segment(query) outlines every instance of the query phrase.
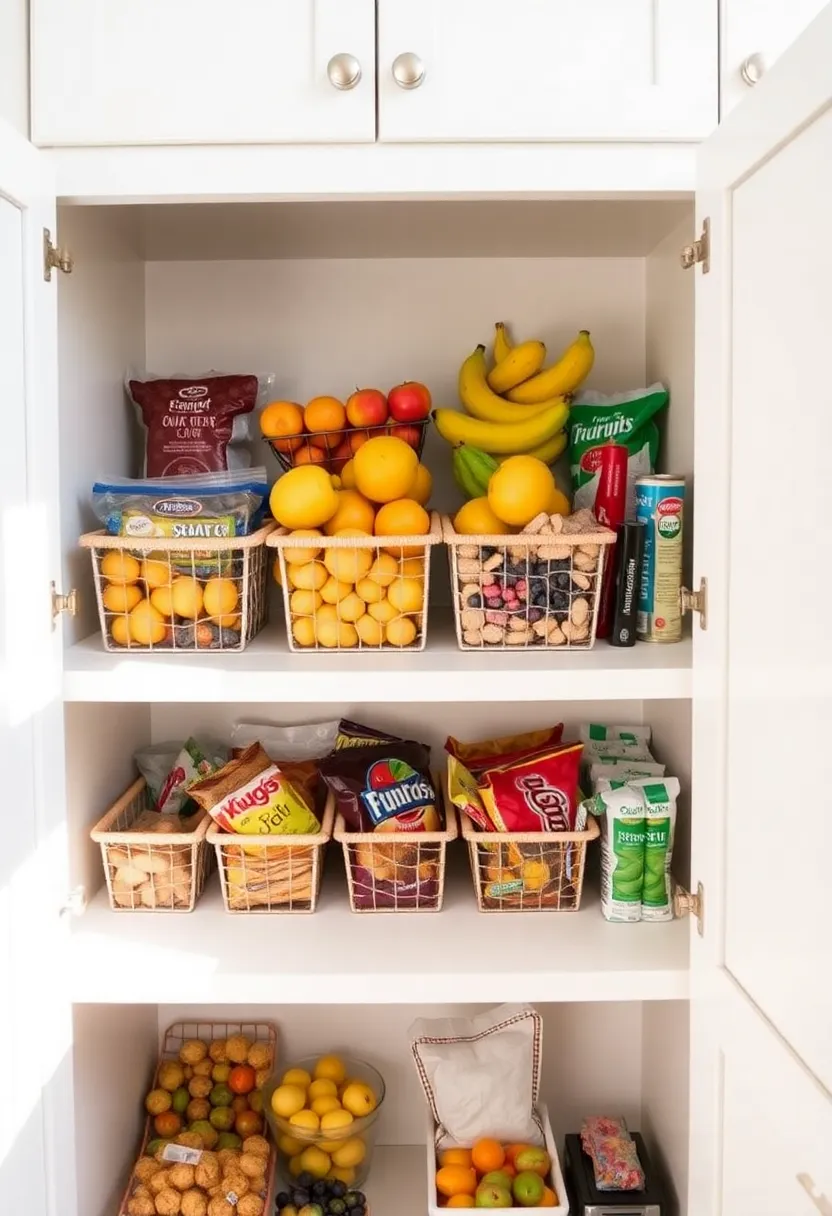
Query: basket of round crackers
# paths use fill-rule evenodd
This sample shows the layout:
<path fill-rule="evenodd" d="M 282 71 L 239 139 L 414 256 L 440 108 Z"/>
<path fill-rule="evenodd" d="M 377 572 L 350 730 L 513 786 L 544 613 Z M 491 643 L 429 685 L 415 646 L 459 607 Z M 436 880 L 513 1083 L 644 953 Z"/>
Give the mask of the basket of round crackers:
<path fill-rule="evenodd" d="M 542 730 L 473 743 L 448 738 L 448 802 L 461 813 L 463 837 L 467 843 L 479 911 L 576 911 L 580 907 L 588 844 L 599 836 L 599 829 L 582 806 L 579 784 L 582 743 L 564 741 L 562 723 Z"/>
<path fill-rule="evenodd" d="M 430 771 L 430 748 L 420 741 L 403 739 L 348 721 L 341 721 L 335 752 L 321 763 L 321 775 L 338 803 L 334 837 L 343 847 L 352 912 L 440 911 L 443 903 L 447 843 L 458 835 L 454 811 L 446 813 L 440 782 Z"/>

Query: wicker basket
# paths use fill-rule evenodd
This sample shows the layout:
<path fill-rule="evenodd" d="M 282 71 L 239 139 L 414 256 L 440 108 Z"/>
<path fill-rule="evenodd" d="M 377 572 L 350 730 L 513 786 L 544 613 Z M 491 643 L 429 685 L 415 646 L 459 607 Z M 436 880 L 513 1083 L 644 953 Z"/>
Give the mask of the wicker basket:
<path fill-rule="evenodd" d="M 249 1022 L 194 1021 L 173 1023 L 165 1032 L 162 1049 L 155 1071 L 152 1089 L 157 1086 L 160 1067 L 165 1062 L 178 1059 L 181 1047 L 189 1039 L 200 1039 L 209 1043 L 212 1039 L 226 1039 L 232 1035 L 242 1034 L 256 1043 L 268 1045 L 271 1050 L 273 1070 L 277 1049 L 277 1033 L 273 1022 Z M 268 1216 L 273 1211 L 276 1192 L 276 1151 L 272 1145 L 266 1171 L 266 1189 L 264 1195 L 264 1216 Z M 118 1216 L 129 1216 L 128 1205 L 138 1184 L 132 1171 L 118 1211 Z M 152 1119 L 147 1117 L 139 1155 L 139 1159 L 144 1153 L 147 1145 L 154 1137 Z M 268 1129 L 264 1119 L 263 1135 L 268 1137 Z"/>
<path fill-rule="evenodd" d="M 267 620 L 267 554 L 263 543 L 275 524 L 269 523 L 250 535 L 209 541 L 112 536 L 102 531 L 85 534 L 78 540 L 81 547 L 90 549 L 104 648 L 114 652 L 134 651 L 145 652 L 242 651 Z M 223 581 L 222 589 L 214 587 L 225 599 L 218 616 L 204 614 L 203 596 L 206 586 L 219 575 Z M 157 613 L 143 623 L 144 631 L 140 633 L 130 611 L 149 594 Z M 102 568 L 111 553 L 121 555 L 131 577 L 125 586 L 123 570 L 118 572 L 115 583 Z M 170 590 L 176 580 L 183 580 L 179 593 Z M 143 571 L 150 576 L 147 583 L 142 576 Z"/>
<path fill-rule="evenodd" d="M 391 420 L 380 425 L 363 428 L 348 427 L 337 431 L 306 432 L 301 435 L 285 439 L 264 438 L 284 472 L 292 469 L 297 463 L 300 455 L 310 450 L 315 453 L 314 463 L 319 463 L 317 454 L 322 453 L 328 458 L 319 466 L 338 474 L 353 454 L 338 454 L 341 445 L 348 444 L 351 436 L 357 434 L 372 438 L 392 433 L 405 440 L 421 457 L 427 428 L 430 423 L 430 417 L 405 424 Z M 310 458 L 304 455 L 303 462 L 308 463 Z"/>
<path fill-rule="evenodd" d="M 335 820 L 335 839 L 342 844 L 352 912 L 439 912 L 443 906 L 447 842 L 456 839 L 458 832 L 455 810 L 444 797 L 442 778 L 434 776 L 437 798 L 445 803 L 445 829 L 437 832 L 377 832 L 361 833 L 349 831 L 340 812 Z"/>
<path fill-rule="evenodd" d="M 607 547 L 615 542 L 615 533 L 602 527 L 592 532 L 552 535 L 468 536 L 457 533 L 448 517 L 443 518 L 443 536 L 449 550 L 451 585 L 458 645 L 462 650 L 552 648 L 562 651 L 593 648 L 595 638 Z"/>
<path fill-rule="evenodd" d="M 335 797 L 329 793 L 323 814 L 320 833 L 309 835 L 242 835 L 226 832 L 213 823 L 208 830 L 208 842 L 215 847 L 224 903 L 227 913 L 299 913 L 315 911 L 321 886 L 325 848 L 332 835 L 335 812 Z"/>
<path fill-rule="evenodd" d="M 89 833 L 93 841 L 100 844 L 110 906 L 115 911 L 160 912 L 192 912 L 202 891 L 210 868 L 212 856 L 206 840 L 210 817 L 200 812 L 182 822 L 190 828 L 181 832 L 162 834 L 150 831 L 131 831 L 131 827 L 153 803 L 144 778 L 138 778 Z"/>
<path fill-rule="evenodd" d="M 308 538 L 292 537 L 284 528 L 268 536 L 267 545 L 278 550 L 280 582 L 283 588 L 289 648 L 297 652 L 344 650 L 423 650 L 426 642 L 431 547 L 442 542 L 441 516 L 432 512 L 430 532 L 424 536 L 352 537 L 333 537 L 317 542 Z M 338 581 L 348 583 L 359 573 L 359 584 L 367 582 L 377 589 L 380 603 L 364 602 L 365 615 L 372 633 L 362 635 L 362 625 L 351 612 L 348 619 L 340 616 L 345 599 L 333 604 L 323 603 L 311 612 L 299 611 L 298 601 L 314 593 L 314 588 L 304 586 L 302 596 L 294 596 L 298 574 L 292 574 L 292 568 L 308 571 L 313 562 L 308 556 L 317 545 L 320 549 L 313 563 L 318 567 L 313 581 L 319 582 L 326 601 L 327 591 L 324 579 L 334 582 L 332 570 L 343 576 Z M 383 577 L 391 579 L 386 586 L 364 577 L 371 564 L 383 556 L 398 561 L 398 574 L 386 572 Z M 293 551 L 306 550 L 303 562 L 292 562 Z M 396 601 L 397 616 L 389 618 L 391 594 Z M 350 559 L 354 552 L 364 556 Z"/>
<path fill-rule="evenodd" d="M 570 912 L 579 910 L 585 871 L 587 844 L 600 836 L 597 822 L 591 817 L 585 831 L 557 833 L 534 832 L 520 833 L 480 832 L 467 816 L 463 816 L 462 834 L 468 845 L 471 868 L 479 910 L 483 912 L 536 911 Z"/>

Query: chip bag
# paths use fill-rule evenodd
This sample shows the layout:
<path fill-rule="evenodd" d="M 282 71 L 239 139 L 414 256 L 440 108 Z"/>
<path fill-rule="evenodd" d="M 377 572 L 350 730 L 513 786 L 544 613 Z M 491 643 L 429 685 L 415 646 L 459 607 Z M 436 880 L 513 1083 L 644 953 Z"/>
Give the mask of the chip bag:
<path fill-rule="evenodd" d="M 285 773 L 271 761 L 258 741 L 249 747 L 238 757 L 231 760 L 217 772 L 190 788 L 190 795 L 199 805 L 209 812 L 220 827 L 229 832 L 245 834 L 316 834 L 320 832 L 320 824 L 303 797 L 287 779 Z"/>
<path fill-rule="evenodd" d="M 320 771 L 323 779 L 336 796 L 339 811 L 350 829 L 359 832 L 394 831 L 430 832 L 441 830 L 442 824 L 430 770 L 430 749 L 424 744 L 411 740 L 379 743 L 343 748 L 321 762 Z"/>
<path fill-rule="evenodd" d="M 470 773 L 475 773 L 495 763 L 505 764 L 517 760 L 551 745 L 560 743 L 564 728 L 562 722 L 551 727 L 515 735 L 510 735 L 474 743 L 464 743 L 452 737 L 448 737 L 444 748 L 450 755 L 463 763 Z"/>
<path fill-rule="evenodd" d="M 581 743 L 560 744 L 537 752 L 520 760 L 481 771 L 479 782 L 480 794 L 488 817 L 500 832 L 569 832 L 578 830 L 578 814 L 579 768 L 583 747 Z"/>
<path fill-rule="evenodd" d="M 403 741 L 399 736 L 379 731 L 374 728 L 346 719 L 339 721 L 335 742 L 335 750 L 340 750 L 358 747 L 371 746 L 379 743 Z"/>

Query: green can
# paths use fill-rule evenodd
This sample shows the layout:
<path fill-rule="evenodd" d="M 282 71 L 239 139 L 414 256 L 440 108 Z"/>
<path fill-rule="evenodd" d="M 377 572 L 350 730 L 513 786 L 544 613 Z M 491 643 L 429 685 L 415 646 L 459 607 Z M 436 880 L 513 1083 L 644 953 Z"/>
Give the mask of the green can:
<path fill-rule="evenodd" d="M 679 642 L 682 636 L 681 594 L 686 481 L 682 476 L 654 475 L 636 479 L 636 519 L 645 524 L 644 550 L 636 628 L 637 638 L 642 641 L 659 642 Z"/>

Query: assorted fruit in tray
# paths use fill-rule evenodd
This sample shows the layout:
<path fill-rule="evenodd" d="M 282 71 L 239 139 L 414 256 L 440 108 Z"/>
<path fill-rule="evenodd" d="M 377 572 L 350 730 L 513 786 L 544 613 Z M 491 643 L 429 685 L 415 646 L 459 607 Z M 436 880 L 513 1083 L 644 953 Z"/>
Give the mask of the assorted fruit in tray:
<path fill-rule="evenodd" d="M 372 437 L 387 434 L 395 436 L 420 453 L 431 408 L 431 395 L 426 386 L 417 382 L 405 382 L 385 393 L 373 388 L 357 389 L 344 402 L 333 396 L 315 396 L 304 407 L 292 401 L 274 401 L 264 408 L 260 416 L 261 431 L 284 470 L 309 464 L 322 466 L 329 472 L 339 473 L 364 443 Z"/>
<path fill-rule="evenodd" d="M 545 1148 L 524 1144 L 503 1144 L 489 1137 L 478 1139 L 471 1148 L 449 1148 L 437 1154 L 436 1188 L 439 1204 L 449 1208 L 555 1208 L 559 1198 L 551 1185 L 551 1161 Z"/>
<path fill-rule="evenodd" d="M 367 1216 L 367 1199 L 362 1191 L 350 1189 L 342 1182 L 336 1179 L 316 1180 L 311 1174 L 304 1172 L 299 1175 L 296 1186 L 290 1191 L 279 1192 L 276 1199 L 276 1216 Z"/>

